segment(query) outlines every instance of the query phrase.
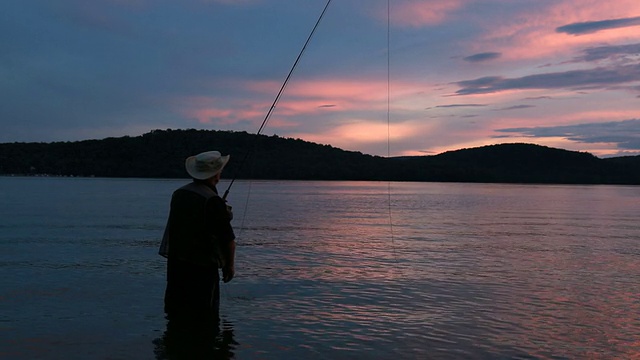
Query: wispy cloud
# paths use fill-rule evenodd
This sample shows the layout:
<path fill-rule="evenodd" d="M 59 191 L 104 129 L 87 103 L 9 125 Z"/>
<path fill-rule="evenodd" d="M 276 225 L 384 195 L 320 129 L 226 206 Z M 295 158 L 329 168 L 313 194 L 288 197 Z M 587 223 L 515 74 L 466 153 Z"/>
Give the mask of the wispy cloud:
<path fill-rule="evenodd" d="M 427 110 L 439 108 L 456 108 L 475 107 L 484 107 L 488 105 L 484 104 L 464 103 L 460 103 L 462 104 L 455 104 L 439 105 L 427 108 L 425 109 Z"/>
<path fill-rule="evenodd" d="M 505 128 L 495 130 L 498 132 L 515 134 L 535 138 L 547 138 L 562 137 L 574 142 L 594 144 L 601 143 L 614 143 L 619 149 L 634 150 L 640 150 L 640 119 L 629 119 L 631 120 L 578 124 L 561 126 L 535 127 Z"/>
<path fill-rule="evenodd" d="M 523 98 L 526 100 L 549 100 L 553 98 L 550 96 L 536 96 L 534 97 L 529 97 Z"/>
<path fill-rule="evenodd" d="M 489 76 L 476 79 L 454 82 L 462 88 L 456 91 L 457 95 L 485 94 L 511 90 L 542 89 L 575 89 L 624 84 L 634 82 L 640 80 L 640 64 L 636 64 L 607 68 L 601 67 L 585 70 L 578 70 L 530 75 L 517 78 L 507 78 L 499 76 Z"/>
<path fill-rule="evenodd" d="M 583 35 L 598 32 L 604 30 L 622 28 L 640 25 L 640 17 L 634 17 L 630 18 L 614 19 L 607 20 L 579 22 L 566 25 L 556 28 L 556 32 L 574 35 Z"/>
<path fill-rule="evenodd" d="M 484 53 L 480 53 L 465 57 L 462 59 L 465 61 L 474 63 L 479 62 L 483 62 L 493 60 L 499 58 L 502 54 L 498 52 L 482 52 Z"/>
<path fill-rule="evenodd" d="M 591 62 L 610 59 L 631 58 L 628 60 L 637 60 L 640 55 L 640 43 L 633 43 L 635 44 L 599 46 L 587 48 L 583 50 L 583 55 L 575 57 L 572 61 L 579 62 Z"/>
<path fill-rule="evenodd" d="M 514 110 L 532 108 L 536 106 L 532 105 L 526 105 L 522 104 L 524 105 L 516 105 L 502 108 L 496 109 L 494 110 L 497 111 L 503 111 Z"/>

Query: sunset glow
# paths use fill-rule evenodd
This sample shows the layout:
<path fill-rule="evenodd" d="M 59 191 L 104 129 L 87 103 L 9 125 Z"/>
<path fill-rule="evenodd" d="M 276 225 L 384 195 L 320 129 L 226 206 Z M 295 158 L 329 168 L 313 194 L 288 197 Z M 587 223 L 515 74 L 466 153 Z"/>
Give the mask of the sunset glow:
<path fill-rule="evenodd" d="M 332 3 L 271 115 L 263 133 L 306 140 L 375 155 L 388 156 L 434 154 L 462 148 L 509 142 L 524 142 L 592 153 L 601 157 L 640 154 L 640 3 L 634 0 L 482 1 L 458 0 L 446 2 L 431 0 L 370 1 L 365 10 L 360 2 L 349 0 Z M 177 4 L 165 1 L 97 1 L 90 6 L 72 0 L 57 1 L 55 6 L 39 0 L 27 4 L 19 2 L 3 3 L 0 10 L 21 15 L 5 22 L 2 85 L 0 142 L 72 141 L 111 136 L 137 135 L 157 128 L 188 128 L 257 132 L 325 2 L 321 1 L 211 1 L 189 0 Z"/>

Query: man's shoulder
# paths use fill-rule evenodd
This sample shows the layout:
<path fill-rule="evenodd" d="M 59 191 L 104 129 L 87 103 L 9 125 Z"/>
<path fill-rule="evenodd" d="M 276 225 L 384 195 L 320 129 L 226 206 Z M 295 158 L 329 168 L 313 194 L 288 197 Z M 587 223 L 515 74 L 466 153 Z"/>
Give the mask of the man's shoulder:
<path fill-rule="evenodd" d="M 174 191 L 174 195 L 180 193 L 184 192 L 188 192 L 195 193 L 202 196 L 206 198 L 219 197 L 216 191 L 208 186 L 196 182 L 192 182 L 181 187 Z"/>

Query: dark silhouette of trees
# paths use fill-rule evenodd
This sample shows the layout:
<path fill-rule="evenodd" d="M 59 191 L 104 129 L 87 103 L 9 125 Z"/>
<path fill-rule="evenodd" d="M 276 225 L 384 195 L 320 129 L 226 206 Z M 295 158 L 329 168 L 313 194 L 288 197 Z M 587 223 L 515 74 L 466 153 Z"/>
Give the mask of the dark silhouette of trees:
<path fill-rule="evenodd" d="M 501 144 L 446 152 L 438 155 L 385 158 L 289 138 L 251 134 L 243 132 L 206 130 L 153 130 L 141 136 L 67 142 L 39 143 L 0 143 L 0 174 L 70 176 L 165 178 L 185 178 L 184 161 L 187 156 L 214 149 L 233 155 L 223 176 L 229 178 L 320 180 L 364 180 L 474 182 L 590 184 L 640 184 L 640 156 L 632 156 L 601 159 L 587 153 L 570 151 L 529 144 Z"/>

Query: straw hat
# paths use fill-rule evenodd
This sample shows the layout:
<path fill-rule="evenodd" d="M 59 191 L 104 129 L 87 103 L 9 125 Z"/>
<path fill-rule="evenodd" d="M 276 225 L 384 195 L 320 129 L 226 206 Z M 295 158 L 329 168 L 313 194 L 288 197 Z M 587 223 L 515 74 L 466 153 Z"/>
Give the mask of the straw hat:
<path fill-rule="evenodd" d="M 229 160 L 230 155 L 222 156 L 220 152 L 216 151 L 207 151 L 209 152 L 204 152 L 197 155 L 188 157 L 185 162 L 186 171 L 192 178 L 202 180 L 208 179 L 221 172 L 224 167 Z"/>

